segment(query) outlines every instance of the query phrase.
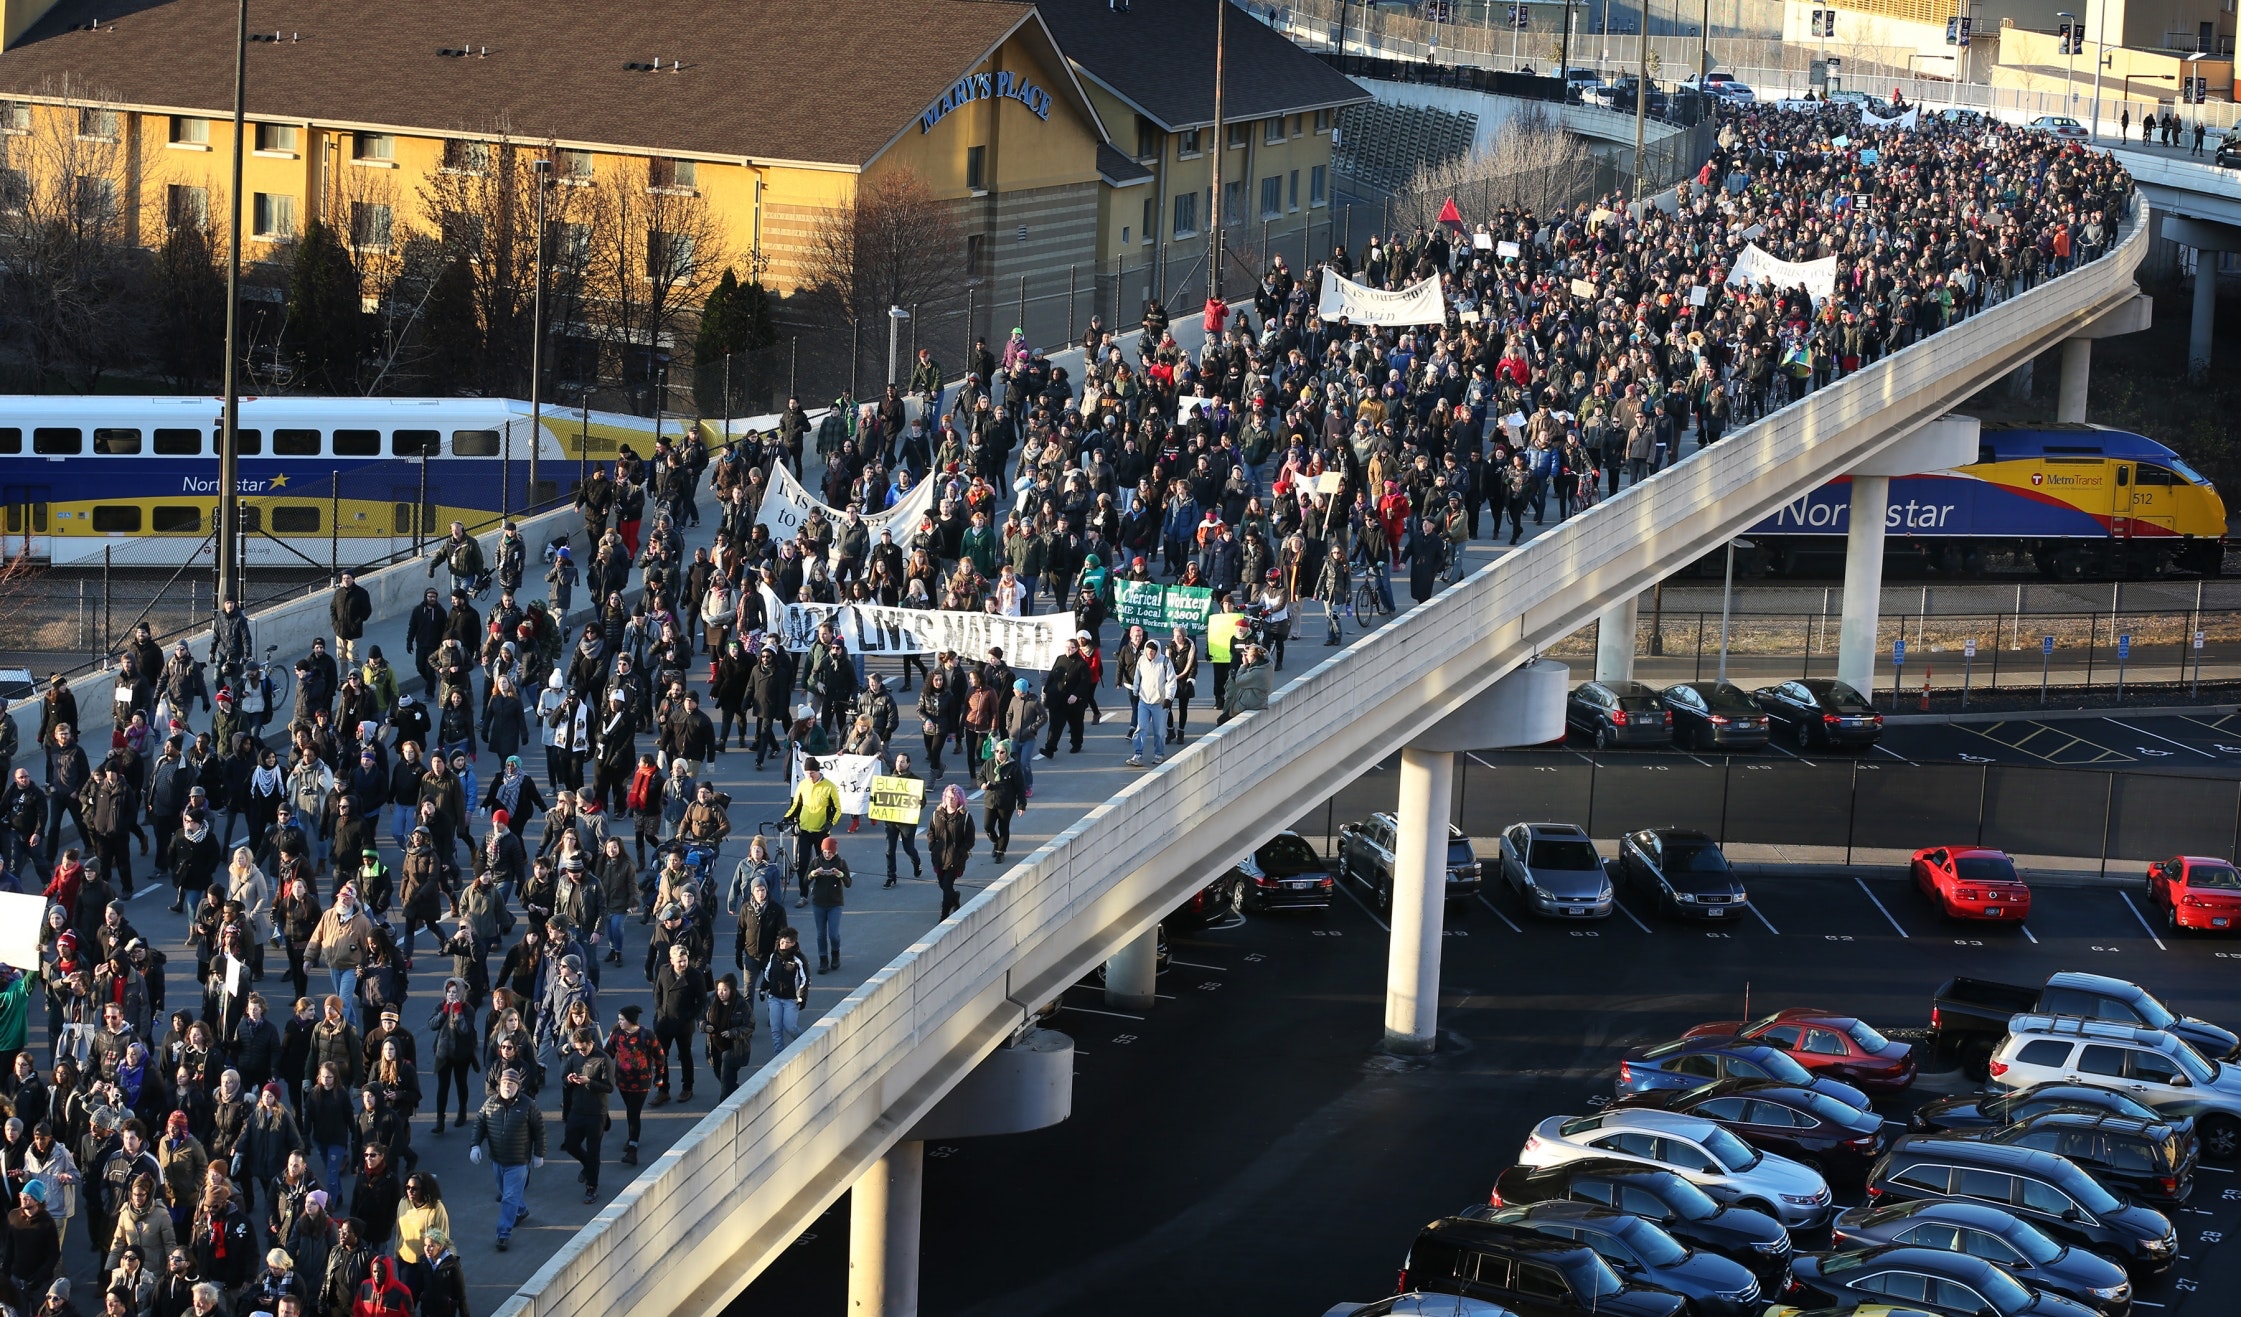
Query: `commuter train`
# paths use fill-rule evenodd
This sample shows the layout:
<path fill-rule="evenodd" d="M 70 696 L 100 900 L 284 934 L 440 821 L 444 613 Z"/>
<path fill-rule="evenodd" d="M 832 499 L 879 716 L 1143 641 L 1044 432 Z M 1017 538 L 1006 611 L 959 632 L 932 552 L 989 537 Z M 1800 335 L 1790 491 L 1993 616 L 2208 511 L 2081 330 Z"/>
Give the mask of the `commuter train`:
<path fill-rule="evenodd" d="M 2226 508 L 2214 487 L 2167 447 L 2137 434 L 2086 424 L 2015 425 L 1985 424 L 1977 461 L 1960 468 L 1895 478 L 1890 483 L 1886 525 L 1887 560 L 1917 563 L 1937 573 L 1973 575 L 2004 555 L 2021 557 L 2053 580 L 2219 573 L 2227 530 Z M 1850 510 L 1849 479 L 1838 479 L 1794 500 L 1748 531 L 1758 568 L 1776 574 L 1823 569 L 1842 548 Z"/>
<path fill-rule="evenodd" d="M 241 401 L 239 477 L 246 557 L 251 566 L 365 566 L 411 551 L 427 537 L 441 538 L 452 519 L 482 526 L 506 509 L 516 511 L 566 497 L 588 465 L 612 461 L 626 443 L 642 456 L 651 454 L 655 423 L 650 418 L 547 406 L 534 430 L 528 402 L 507 399 L 258 397 Z M 207 396 L 0 396 L 0 556 L 26 555 L 58 565 L 99 564 L 106 548 L 117 566 L 166 566 L 211 562 L 218 501 L 221 400 Z M 664 417 L 662 433 L 682 436 L 691 421 Z"/>

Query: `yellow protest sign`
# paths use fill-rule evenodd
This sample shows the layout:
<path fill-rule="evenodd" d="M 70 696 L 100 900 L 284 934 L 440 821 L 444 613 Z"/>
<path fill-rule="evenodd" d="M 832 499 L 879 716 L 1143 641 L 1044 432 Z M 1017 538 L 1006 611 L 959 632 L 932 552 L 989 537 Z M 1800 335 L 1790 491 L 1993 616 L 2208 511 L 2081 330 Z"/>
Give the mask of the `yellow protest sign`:
<path fill-rule="evenodd" d="M 868 815 L 873 821 L 916 826 L 922 817 L 925 783 L 918 778 L 878 775 L 873 778 L 870 791 Z"/>
<path fill-rule="evenodd" d="M 1242 613 L 1227 612 L 1212 614 L 1208 619 L 1208 658 L 1215 663 L 1228 663 L 1232 661 L 1232 646 L 1234 638 L 1246 620 Z"/>

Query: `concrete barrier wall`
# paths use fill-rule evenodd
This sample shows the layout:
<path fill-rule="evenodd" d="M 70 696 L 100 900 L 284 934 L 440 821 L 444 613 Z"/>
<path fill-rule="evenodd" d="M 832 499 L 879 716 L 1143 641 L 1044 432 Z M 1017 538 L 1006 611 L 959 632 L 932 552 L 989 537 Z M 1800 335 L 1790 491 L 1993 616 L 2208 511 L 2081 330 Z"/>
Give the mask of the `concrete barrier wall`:
<path fill-rule="evenodd" d="M 2053 281 L 1762 420 L 1527 545 L 1301 675 L 1273 695 L 1268 711 L 1211 731 L 1027 858 L 807 1030 L 607 1206 L 503 1307 L 501 1317 L 601 1317 L 624 1311 L 711 1317 L 1031 1011 L 1168 912 L 1226 858 L 1286 827 L 1299 813 L 1617 599 L 1737 533 L 1801 490 L 1844 472 L 2134 294 L 2132 276 L 2147 243 L 2141 211 L 2112 255 Z"/>

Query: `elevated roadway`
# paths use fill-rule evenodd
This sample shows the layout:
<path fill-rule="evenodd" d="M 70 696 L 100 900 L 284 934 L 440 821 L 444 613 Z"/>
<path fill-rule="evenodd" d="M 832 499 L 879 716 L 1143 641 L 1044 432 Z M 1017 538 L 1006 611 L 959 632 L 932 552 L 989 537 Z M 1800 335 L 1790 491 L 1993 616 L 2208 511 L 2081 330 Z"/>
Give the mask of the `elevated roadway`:
<path fill-rule="evenodd" d="M 2130 172 L 2153 211 L 2161 217 L 2160 234 L 2196 252 L 2188 357 L 2190 374 L 2200 379 L 2210 370 L 2219 254 L 2241 251 L 2241 171 L 2216 166 L 2208 156 L 2194 157 L 2176 148 L 2119 145 L 2110 152 Z"/>
<path fill-rule="evenodd" d="M 1288 825 L 1300 811 L 1396 750 L 1409 749 L 1539 652 L 1684 563 L 1711 551 L 1805 489 L 1865 469 L 2008 371 L 2131 306 L 2148 235 L 2146 206 L 2135 207 L 2113 252 L 1817 392 L 1555 529 L 1290 682 L 1266 709 L 1206 735 L 1078 821 L 895 959 L 758 1073 L 558 1252 L 502 1311 L 503 1317 L 604 1317 L 624 1311 L 711 1317 L 821 1213 L 861 1181 L 897 1216 L 892 1186 L 920 1124 L 951 1089 L 1031 1024 L 1035 1010 L 1103 962 L 1145 943 L 1159 921 L 1222 864 Z M 903 1311 L 904 1285 L 887 1285 L 883 1311 Z"/>

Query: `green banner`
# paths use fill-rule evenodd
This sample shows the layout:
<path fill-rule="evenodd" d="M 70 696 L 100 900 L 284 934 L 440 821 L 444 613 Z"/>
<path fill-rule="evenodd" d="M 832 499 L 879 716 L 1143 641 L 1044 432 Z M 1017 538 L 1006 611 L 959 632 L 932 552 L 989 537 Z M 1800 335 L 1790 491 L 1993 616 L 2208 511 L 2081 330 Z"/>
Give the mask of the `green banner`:
<path fill-rule="evenodd" d="M 1203 634 L 1212 604 L 1212 591 L 1204 587 L 1179 587 L 1150 582 L 1117 581 L 1113 583 L 1114 605 L 1112 617 L 1122 626 L 1141 625 L 1151 634 L 1164 635 L 1178 626 L 1193 634 Z"/>

